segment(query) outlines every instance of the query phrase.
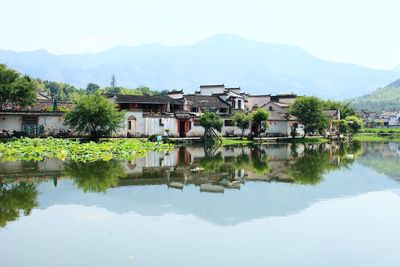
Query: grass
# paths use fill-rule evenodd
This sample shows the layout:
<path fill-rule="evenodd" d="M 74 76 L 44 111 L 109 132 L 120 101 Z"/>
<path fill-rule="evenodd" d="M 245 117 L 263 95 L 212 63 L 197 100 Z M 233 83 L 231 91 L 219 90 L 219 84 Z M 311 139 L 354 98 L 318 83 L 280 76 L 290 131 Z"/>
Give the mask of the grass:
<path fill-rule="evenodd" d="M 285 139 L 277 139 L 276 143 L 323 143 L 329 141 L 328 139 L 317 137 L 308 137 L 306 138 L 299 138 L 291 139 L 293 138 Z M 243 139 L 231 139 L 223 138 L 222 143 L 223 146 L 234 145 L 240 145 L 253 144 L 260 143 L 260 141 L 257 137 L 253 140 L 249 140 L 245 138 Z"/>
<path fill-rule="evenodd" d="M 383 133 L 393 133 L 400 134 L 400 128 L 364 128 L 359 132 L 364 133 L 376 133 L 374 134 Z"/>
<path fill-rule="evenodd" d="M 390 137 L 381 137 L 377 135 L 366 134 L 360 133 L 362 134 L 357 134 L 353 136 L 353 140 L 355 141 L 368 142 L 386 142 L 390 141 L 395 142 L 400 142 L 400 136 Z"/>
<path fill-rule="evenodd" d="M 231 139 L 223 138 L 222 140 L 222 144 L 223 146 L 234 145 L 241 145 L 250 144 L 254 142 L 251 140 L 245 139 L 247 138 L 241 139 Z"/>
<path fill-rule="evenodd" d="M 14 139 L 0 144 L 0 161 L 31 160 L 40 161 L 46 158 L 57 158 L 61 160 L 67 160 L 85 162 L 90 162 L 100 160 L 108 161 L 112 159 L 125 159 L 130 160 L 137 157 L 144 156 L 147 151 L 168 151 L 173 149 L 173 145 L 167 144 L 159 144 L 140 139 L 119 139 L 97 142 L 87 142 L 83 143 L 78 140 L 66 139 L 56 139 L 52 138 L 40 139 L 22 138 L 20 139 Z"/>
<path fill-rule="evenodd" d="M 283 143 L 321 143 L 328 142 L 329 140 L 325 138 L 319 137 L 308 137 L 304 138 L 294 138 L 281 140 L 278 142 Z"/>

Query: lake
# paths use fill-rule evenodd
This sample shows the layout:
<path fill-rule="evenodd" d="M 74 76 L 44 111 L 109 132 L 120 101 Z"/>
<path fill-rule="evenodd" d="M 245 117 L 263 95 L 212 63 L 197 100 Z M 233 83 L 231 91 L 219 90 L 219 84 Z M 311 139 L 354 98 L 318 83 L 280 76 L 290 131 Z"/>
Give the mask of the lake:
<path fill-rule="evenodd" d="M 39 162 L 30 161 L 0 162 L 0 266 L 8 267 L 39 266 L 274 266 L 399 266 L 400 222 L 400 143 L 356 143 L 349 145 L 325 144 L 309 144 L 206 148 L 199 146 L 181 146 L 170 152 L 148 152 L 146 156 L 129 161 L 117 161 L 80 163 L 50 159 Z"/>

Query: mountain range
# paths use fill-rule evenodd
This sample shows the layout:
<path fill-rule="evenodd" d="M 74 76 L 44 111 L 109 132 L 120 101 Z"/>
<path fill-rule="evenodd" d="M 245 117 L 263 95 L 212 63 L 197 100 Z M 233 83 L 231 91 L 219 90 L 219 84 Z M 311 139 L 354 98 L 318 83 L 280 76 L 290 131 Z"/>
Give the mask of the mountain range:
<path fill-rule="evenodd" d="M 232 35 L 222 34 L 205 39 L 192 45 L 173 46 L 167 46 L 156 44 L 150 44 L 133 47 L 120 46 L 97 53 L 93 53 L 73 55 L 55 55 L 43 50 L 24 52 L 18 52 L 6 50 L 0 50 L 0 63 L 5 63 L 21 72 L 42 79 L 70 83 L 83 89 L 88 83 L 93 82 L 103 86 L 109 86 L 112 74 L 116 76 L 118 86 L 133 87 L 144 85 L 156 90 L 170 89 L 183 89 L 187 92 L 193 92 L 202 84 L 223 83 L 228 86 L 240 86 L 244 91 L 252 94 L 283 93 L 293 92 L 302 95 L 314 95 L 325 98 L 344 99 L 350 99 L 370 92 L 377 88 L 394 80 L 400 78 L 400 70 L 380 70 L 368 68 L 353 64 L 340 63 L 324 60 L 311 55 L 303 49 L 289 45 L 265 43 L 251 40 Z"/>

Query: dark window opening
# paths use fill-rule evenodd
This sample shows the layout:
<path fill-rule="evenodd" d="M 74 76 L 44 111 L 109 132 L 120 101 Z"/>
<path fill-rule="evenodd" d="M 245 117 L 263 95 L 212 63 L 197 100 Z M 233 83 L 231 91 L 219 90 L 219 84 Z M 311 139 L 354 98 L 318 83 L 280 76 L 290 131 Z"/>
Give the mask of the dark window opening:
<path fill-rule="evenodd" d="M 233 120 L 225 120 L 224 123 L 225 126 L 234 126 L 234 124 Z"/>

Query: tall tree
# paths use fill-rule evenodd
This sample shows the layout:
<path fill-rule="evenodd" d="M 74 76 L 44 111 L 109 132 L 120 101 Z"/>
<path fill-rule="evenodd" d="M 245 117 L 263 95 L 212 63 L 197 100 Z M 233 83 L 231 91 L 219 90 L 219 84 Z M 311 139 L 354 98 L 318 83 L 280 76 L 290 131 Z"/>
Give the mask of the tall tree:
<path fill-rule="evenodd" d="M 355 134 L 359 132 L 362 128 L 364 123 L 362 122 L 364 121 L 356 116 L 348 116 L 344 119 L 347 121 L 349 129 L 351 133 L 351 134 Z"/>
<path fill-rule="evenodd" d="M 23 76 L 15 70 L 8 68 L 5 64 L 0 64 L 0 108 L 4 108 L 9 105 L 11 105 L 23 107 L 28 106 L 33 104 L 36 97 L 37 89 L 37 82 L 36 82 L 28 76 Z"/>
<path fill-rule="evenodd" d="M 110 135 L 116 131 L 121 125 L 124 119 L 124 113 L 117 110 L 115 104 L 109 101 L 98 93 L 94 93 L 96 94 L 81 96 L 71 111 L 66 114 L 65 119 L 65 124 L 75 127 L 77 131 L 86 133 L 90 135 L 91 139 L 96 140 L 102 137 Z"/>
<path fill-rule="evenodd" d="M 293 115 L 297 117 L 300 122 L 304 125 L 304 134 L 303 139 L 307 134 L 321 130 L 326 128 L 327 120 L 323 113 L 323 102 L 316 97 L 300 97 L 291 105 L 289 112 Z"/>
<path fill-rule="evenodd" d="M 100 88 L 100 86 L 94 83 L 89 83 L 88 85 L 87 83 L 86 89 L 87 93 L 91 93 L 89 94 L 97 92 Z"/>
<path fill-rule="evenodd" d="M 242 132 L 241 137 L 242 138 L 243 138 L 245 130 L 249 128 L 249 126 L 251 118 L 249 115 L 242 112 L 238 112 L 234 114 L 233 119 L 234 122 L 237 127 L 241 129 Z"/>
<path fill-rule="evenodd" d="M 268 127 L 266 122 L 267 122 L 270 116 L 269 112 L 263 108 L 258 108 L 255 112 L 254 110 L 251 114 L 250 113 L 251 117 L 252 128 L 254 132 L 254 136 L 258 137 L 258 135 L 261 139 L 261 133 L 265 132 L 265 131 L 267 128 Z"/>
<path fill-rule="evenodd" d="M 208 134 L 211 129 L 216 129 L 217 131 L 221 131 L 223 125 L 223 121 L 222 120 L 218 114 L 213 112 L 205 112 L 200 118 L 200 125 L 205 129 L 204 134 L 204 138 L 205 140 Z"/>

